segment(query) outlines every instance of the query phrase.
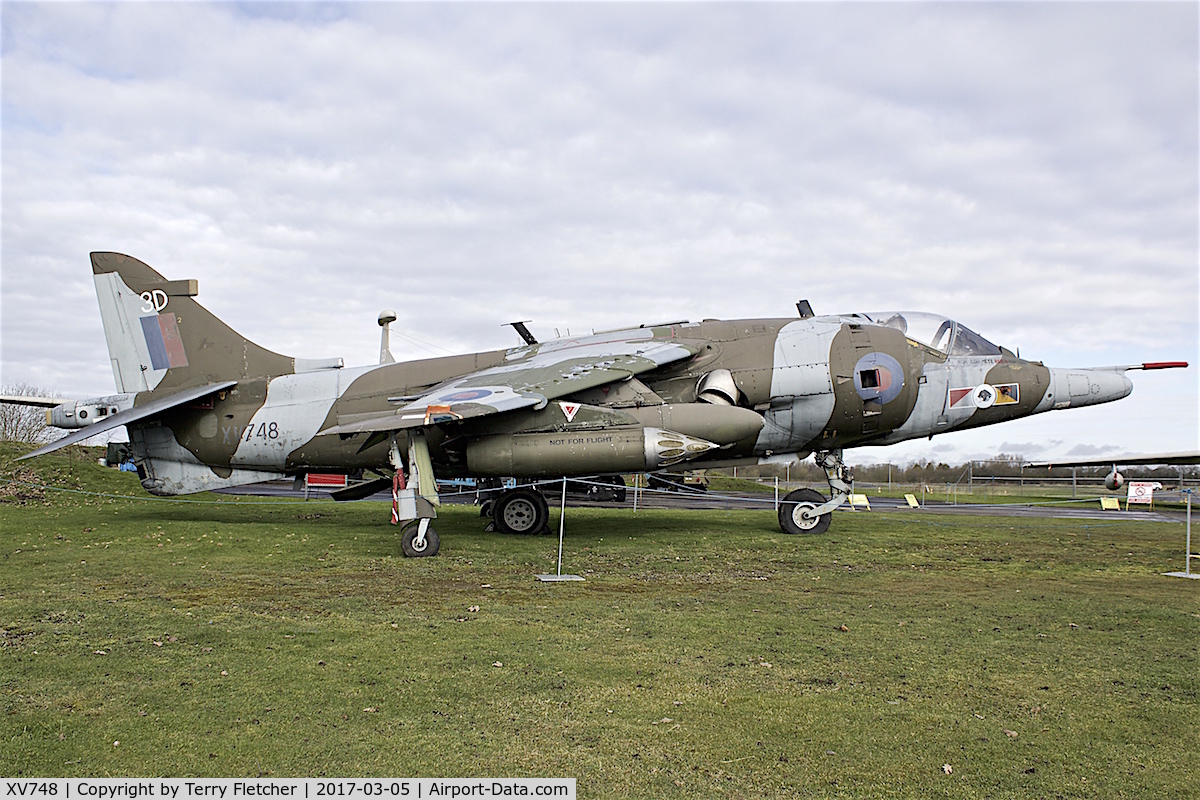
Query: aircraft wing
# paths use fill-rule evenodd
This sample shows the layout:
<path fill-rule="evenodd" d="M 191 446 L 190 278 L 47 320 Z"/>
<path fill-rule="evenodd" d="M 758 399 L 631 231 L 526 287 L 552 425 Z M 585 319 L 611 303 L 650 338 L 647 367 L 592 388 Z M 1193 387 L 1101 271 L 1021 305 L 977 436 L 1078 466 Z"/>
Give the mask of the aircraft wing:
<path fill-rule="evenodd" d="M 0 398 L 0 403 L 48 408 L 52 408 L 64 403 L 70 401 L 64 398 L 58 398 L 40 397 L 21 395 L 2 395 Z"/>
<path fill-rule="evenodd" d="M 1123 465 L 1185 465 L 1200 464 L 1200 451 L 1157 454 L 1150 454 L 1130 455 L 1106 458 L 1076 459 L 1067 459 L 1027 463 L 1027 467 L 1070 467 L 1093 466 L 1101 467 Z"/>
<path fill-rule="evenodd" d="M 62 438 L 18 458 L 22 460 L 33 458 L 79 442 L 110 429 L 147 418 L 181 405 L 191 403 L 218 392 L 236 385 L 238 381 L 225 381 L 184 390 L 152 399 L 146 403 L 109 416 L 98 422 L 73 432 Z"/>
<path fill-rule="evenodd" d="M 464 375 L 437 385 L 420 397 L 410 400 L 395 410 L 365 415 L 323 430 L 322 434 L 348 434 L 366 432 L 387 432 L 529 408 L 542 408 L 551 400 L 587 389 L 618 381 L 694 355 L 699 350 L 696 346 L 676 341 L 655 341 L 650 330 L 637 329 L 617 338 L 611 335 L 554 341 L 517 350 L 510 355 L 511 362 Z"/>

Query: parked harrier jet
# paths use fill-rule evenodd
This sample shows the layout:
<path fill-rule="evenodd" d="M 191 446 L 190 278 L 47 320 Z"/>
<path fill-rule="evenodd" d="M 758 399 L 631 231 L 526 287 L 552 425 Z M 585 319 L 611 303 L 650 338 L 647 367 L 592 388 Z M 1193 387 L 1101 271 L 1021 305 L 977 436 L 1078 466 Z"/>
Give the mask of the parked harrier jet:
<path fill-rule="evenodd" d="M 196 280 L 168 280 L 132 256 L 93 252 L 93 272 L 118 395 L 60 404 L 46 412 L 52 426 L 80 429 L 26 457 L 38 456 L 116 426 L 126 426 L 143 488 L 156 495 L 177 495 L 320 471 L 373 470 L 394 489 L 393 521 L 408 520 L 401 543 L 406 555 L 434 555 L 440 543 L 429 522 L 437 514 L 434 475 L 533 479 L 794 461 L 813 454 L 828 476 L 831 498 L 809 489 L 794 490 L 782 502 L 778 521 L 786 533 L 820 533 L 850 491 L 841 451 L 1002 422 L 1035 413 L 1118 400 L 1133 389 L 1126 371 L 1187 365 L 1164 363 L 1089 369 L 1053 369 L 1019 358 L 951 319 L 922 313 L 813 315 L 806 301 L 799 304 L 800 318 L 665 323 L 539 342 L 520 324 L 521 348 L 345 369 L 340 359 L 317 361 L 281 356 L 245 339 L 198 304 Z M 518 486 L 492 503 L 495 527 L 509 533 L 541 531 L 548 519 L 547 503 L 535 489 Z"/>
<path fill-rule="evenodd" d="M 1125 484 L 1125 478 L 1118 470 L 1118 466 L 1150 466 L 1193 465 L 1200 464 L 1200 451 L 1156 454 L 1127 455 L 1098 459 L 1092 458 L 1066 459 L 1026 463 L 1026 466 L 1034 468 L 1111 466 L 1111 471 L 1106 475 L 1104 485 L 1111 491 L 1119 491 Z"/>

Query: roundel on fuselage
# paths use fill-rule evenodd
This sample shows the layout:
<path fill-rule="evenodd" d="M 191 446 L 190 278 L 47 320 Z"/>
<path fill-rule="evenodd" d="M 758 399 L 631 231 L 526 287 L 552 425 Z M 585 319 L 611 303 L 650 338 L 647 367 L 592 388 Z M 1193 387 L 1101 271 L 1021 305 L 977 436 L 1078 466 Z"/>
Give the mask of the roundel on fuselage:
<path fill-rule="evenodd" d="M 859 359 L 854 368 L 854 382 L 857 393 L 864 400 L 875 400 L 885 404 L 899 396 L 904 386 L 904 372 L 898 361 L 887 353 L 871 352 Z"/>

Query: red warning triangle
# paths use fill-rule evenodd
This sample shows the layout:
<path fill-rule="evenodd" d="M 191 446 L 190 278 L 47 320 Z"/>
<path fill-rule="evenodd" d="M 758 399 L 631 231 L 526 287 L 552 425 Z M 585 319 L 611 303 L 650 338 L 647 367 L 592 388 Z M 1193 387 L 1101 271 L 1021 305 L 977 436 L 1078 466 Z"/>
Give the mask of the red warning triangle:
<path fill-rule="evenodd" d="M 581 406 L 579 403 L 561 402 L 559 404 L 562 409 L 568 423 L 572 422 Z"/>

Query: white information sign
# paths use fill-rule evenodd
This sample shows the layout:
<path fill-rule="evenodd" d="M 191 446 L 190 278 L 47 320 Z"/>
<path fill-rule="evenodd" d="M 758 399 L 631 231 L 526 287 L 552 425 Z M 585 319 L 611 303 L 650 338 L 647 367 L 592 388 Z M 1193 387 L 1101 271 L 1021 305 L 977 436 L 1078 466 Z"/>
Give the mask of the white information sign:
<path fill-rule="evenodd" d="M 1153 504 L 1153 491 L 1163 488 L 1161 483 L 1148 481 L 1131 481 L 1128 483 L 1127 504 Z"/>

